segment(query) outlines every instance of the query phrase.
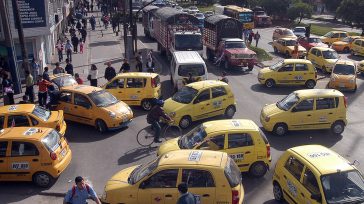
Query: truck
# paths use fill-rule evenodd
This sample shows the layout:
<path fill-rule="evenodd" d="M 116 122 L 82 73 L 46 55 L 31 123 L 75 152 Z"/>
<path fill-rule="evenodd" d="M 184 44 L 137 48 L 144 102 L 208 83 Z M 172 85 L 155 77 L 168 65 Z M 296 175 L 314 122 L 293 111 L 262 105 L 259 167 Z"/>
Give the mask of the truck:
<path fill-rule="evenodd" d="M 267 27 L 272 25 L 272 20 L 270 16 L 268 16 L 262 7 L 255 7 L 252 9 L 254 13 L 254 22 L 256 27 L 263 27 L 267 26 Z"/>
<path fill-rule="evenodd" d="M 257 57 L 256 53 L 248 48 L 245 43 L 242 39 L 242 26 L 240 21 L 236 19 L 229 17 L 225 15 L 214 15 L 206 18 L 204 22 L 203 38 L 203 42 L 206 47 L 206 55 L 209 61 L 213 61 L 215 58 L 223 68 L 228 69 L 235 67 L 248 67 L 250 72 L 257 63 Z"/>
<path fill-rule="evenodd" d="M 154 14 L 153 25 L 154 33 L 154 37 L 158 44 L 158 51 L 163 55 L 167 55 L 167 59 L 171 59 L 173 52 L 178 51 L 197 51 L 201 56 L 203 53 L 202 35 L 198 26 L 199 25 L 199 21 L 195 16 L 179 11 L 174 8 L 168 7 L 164 7 L 156 10 Z"/>
<path fill-rule="evenodd" d="M 144 29 L 144 33 L 146 37 L 153 39 L 154 39 L 154 32 L 153 28 L 154 12 L 160 7 L 150 5 L 143 8 L 142 13 L 142 24 Z"/>

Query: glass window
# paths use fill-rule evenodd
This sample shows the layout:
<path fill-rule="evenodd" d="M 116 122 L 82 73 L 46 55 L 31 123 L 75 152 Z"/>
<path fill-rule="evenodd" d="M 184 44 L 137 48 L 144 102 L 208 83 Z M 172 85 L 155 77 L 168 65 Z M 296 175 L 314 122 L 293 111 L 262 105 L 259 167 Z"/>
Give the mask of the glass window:
<path fill-rule="evenodd" d="M 341 33 L 340 36 L 340 38 L 344 38 L 348 36 L 347 35 L 346 33 Z"/>
<path fill-rule="evenodd" d="M 3 129 L 4 127 L 5 116 L 0 116 L 0 129 Z"/>
<path fill-rule="evenodd" d="M 185 104 L 189 104 L 197 94 L 198 92 L 198 90 L 192 88 L 187 86 L 185 86 L 177 92 L 172 96 L 172 100 L 176 101 L 177 102 Z"/>
<path fill-rule="evenodd" d="M 278 70 L 278 72 L 288 72 L 293 71 L 294 64 L 287 64 L 285 65 Z"/>
<path fill-rule="evenodd" d="M 39 155 L 39 152 L 37 148 L 33 143 L 23 142 L 12 142 L 11 156 L 34 156 Z"/>
<path fill-rule="evenodd" d="M 0 157 L 5 157 L 6 155 L 7 146 L 8 142 L 0 142 Z"/>
<path fill-rule="evenodd" d="M 224 87 L 213 87 L 212 89 L 211 87 L 212 94 L 212 98 L 216 98 L 222 96 L 227 95 L 227 93 Z"/>
<path fill-rule="evenodd" d="M 276 106 L 280 109 L 287 111 L 288 110 L 299 101 L 299 98 L 294 92 L 290 94 L 284 98 L 280 101 L 276 103 Z"/>
<path fill-rule="evenodd" d="M 145 87 L 146 81 L 146 79 L 144 78 L 128 78 L 127 81 L 127 88 L 141 88 Z"/>
<path fill-rule="evenodd" d="M 60 95 L 59 100 L 63 102 L 70 103 L 71 103 L 72 95 L 70 92 L 61 92 Z"/>
<path fill-rule="evenodd" d="M 240 184 L 242 179 L 240 170 L 234 161 L 230 158 L 228 158 L 228 160 L 224 170 L 224 173 L 229 183 L 231 188 L 235 187 Z"/>
<path fill-rule="evenodd" d="M 192 188 L 197 187 L 195 188 L 203 187 L 201 188 L 210 187 L 215 187 L 214 181 L 212 176 L 210 172 L 204 170 L 188 169 L 183 169 L 182 172 L 182 182 L 184 182 L 189 185 L 187 186 L 190 188 Z"/>
<path fill-rule="evenodd" d="M 61 136 L 57 131 L 53 130 L 47 135 L 47 136 L 42 139 L 42 142 L 50 152 L 52 152 L 56 150 L 60 145 L 61 144 L 60 140 Z"/>
<path fill-rule="evenodd" d="M 30 126 L 28 118 L 26 115 L 11 115 L 9 116 L 8 117 L 8 127 L 19 127 Z"/>
<path fill-rule="evenodd" d="M 65 76 L 58 77 L 53 79 L 52 82 L 54 83 L 59 87 L 69 86 L 76 85 L 78 84 L 76 80 L 75 80 L 73 76 L 69 75 L 65 75 Z"/>
<path fill-rule="evenodd" d="M 208 139 L 200 145 L 197 149 L 214 150 L 220 150 L 224 149 L 225 135 L 218 135 L 220 136 L 215 136 L 209 139 Z"/>
<path fill-rule="evenodd" d="M 313 194 L 318 194 L 320 193 L 318 183 L 315 177 L 315 176 L 310 169 L 306 168 L 305 172 L 303 176 L 303 184 L 305 188 Z"/>
<path fill-rule="evenodd" d="M 205 73 L 205 68 L 204 64 L 187 64 L 185 65 L 180 65 L 178 68 L 178 75 L 181 76 L 185 77 L 189 77 L 189 73 L 191 73 L 193 77 L 194 76 L 203 76 Z"/>
<path fill-rule="evenodd" d="M 74 104 L 80 106 L 87 108 L 90 108 L 92 106 L 88 98 L 80 94 L 75 94 L 74 97 Z"/>
<path fill-rule="evenodd" d="M 317 99 L 316 100 L 316 108 L 317 110 L 328 109 L 332 109 L 337 107 L 335 100 L 335 98 L 319 98 Z"/>
<path fill-rule="evenodd" d="M 197 97 L 195 101 L 195 103 L 198 103 L 209 100 L 210 98 L 210 89 L 208 89 L 203 91 L 197 96 Z"/>
<path fill-rule="evenodd" d="M 106 88 L 109 89 L 124 88 L 124 80 L 123 78 L 119 78 L 112 81 L 112 82 L 108 84 Z"/>
<path fill-rule="evenodd" d="M 105 107 L 110 106 L 119 102 L 116 98 L 115 96 L 114 96 L 110 93 L 104 90 L 100 90 L 100 91 L 93 92 L 89 94 L 88 95 L 96 106 L 99 107 Z"/>
<path fill-rule="evenodd" d="M 336 33 L 332 35 L 332 38 L 339 38 L 339 33 Z"/>
<path fill-rule="evenodd" d="M 235 133 L 233 134 L 229 134 L 228 137 L 228 148 L 235 148 L 247 146 L 251 146 L 253 145 L 253 141 L 250 134 L 246 133 Z"/>
<path fill-rule="evenodd" d="M 297 180 L 301 180 L 300 179 L 303 169 L 304 166 L 300 161 L 293 157 L 289 157 L 285 165 L 285 167 Z"/>
<path fill-rule="evenodd" d="M 313 110 L 313 108 L 314 100 L 312 99 L 305 99 L 307 100 L 302 100 L 299 104 L 294 107 L 293 112 L 297 112 L 308 111 Z"/>
<path fill-rule="evenodd" d="M 33 126 L 37 126 L 39 124 L 38 120 L 37 120 L 31 116 L 30 115 L 30 119 L 31 121 Z"/>
<path fill-rule="evenodd" d="M 168 170 L 163 170 L 155 174 L 149 178 L 145 181 L 144 182 L 145 188 L 176 188 L 177 179 L 178 173 L 178 169 L 170 169 Z"/>
<path fill-rule="evenodd" d="M 191 149 L 203 141 L 207 135 L 205 129 L 206 128 L 202 125 L 196 127 L 186 134 L 181 137 L 178 143 L 181 149 Z"/>
<path fill-rule="evenodd" d="M 46 121 L 50 118 L 51 114 L 52 113 L 48 110 L 40 106 L 35 106 L 34 110 L 33 110 L 32 114 L 40 118 L 44 121 Z"/>
<path fill-rule="evenodd" d="M 317 50 L 316 55 L 317 57 L 321 57 L 322 55 L 321 51 L 319 50 Z"/>
<path fill-rule="evenodd" d="M 295 67 L 295 71 L 308 71 L 308 67 L 307 64 L 296 64 Z"/>
<path fill-rule="evenodd" d="M 354 40 L 354 44 L 361 46 L 359 45 L 361 45 L 361 41 L 360 40 L 356 40 L 355 42 Z"/>

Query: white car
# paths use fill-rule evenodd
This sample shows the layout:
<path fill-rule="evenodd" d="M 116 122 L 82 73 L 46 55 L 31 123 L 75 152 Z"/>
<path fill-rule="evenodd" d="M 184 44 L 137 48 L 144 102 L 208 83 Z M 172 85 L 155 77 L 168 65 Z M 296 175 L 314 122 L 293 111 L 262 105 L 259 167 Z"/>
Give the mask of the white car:
<path fill-rule="evenodd" d="M 302 36 L 303 37 L 304 37 L 306 32 L 306 28 L 304 27 L 296 27 L 293 29 L 293 33 L 298 37 Z"/>

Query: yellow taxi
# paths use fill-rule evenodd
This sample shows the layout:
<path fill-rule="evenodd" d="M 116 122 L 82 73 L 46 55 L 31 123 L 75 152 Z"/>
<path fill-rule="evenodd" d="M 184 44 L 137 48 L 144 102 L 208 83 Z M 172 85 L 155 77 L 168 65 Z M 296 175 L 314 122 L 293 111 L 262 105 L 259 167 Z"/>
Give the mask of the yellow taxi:
<path fill-rule="evenodd" d="M 286 201 L 291 204 L 325 204 L 336 203 L 340 204 L 355 203 L 364 203 L 364 180 L 363 176 L 355 166 L 347 160 L 337 153 L 321 145 L 305 145 L 288 149 L 278 160 L 275 169 L 273 177 L 273 192 L 275 200 L 281 202 Z"/>
<path fill-rule="evenodd" d="M 122 128 L 128 125 L 131 121 L 133 117 L 133 112 L 127 104 L 118 100 L 110 93 L 100 88 L 86 85 L 76 85 L 78 86 L 65 87 L 61 90 L 56 110 L 64 110 L 65 119 L 68 120 L 84 124 L 95 126 L 99 132 L 103 132 L 110 130 Z"/>
<path fill-rule="evenodd" d="M 295 35 L 291 29 L 285 28 L 276 28 L 273 32 L 272 40 L 274 41 L 275 40 L 282 38 L 289 38 L 295 40 L 297 40 L 297 36 Z"/>
<path fill-rule="evenodd" d="M 356 66 L 353 61 L 349 60 L 339 60 L 335 65 L 332 71 L 329 83 L 328 84 L 328 88 L 332 88 L 342 90 L 347 90 L 356 91 L 357 87 L 356 80 L 357 76 L 356 75 Z"/>
<path fill-rule="evenodd" d="M 357 39 L 352 43 L 351 52 L 352 55 L 357 55 L 364 56 L 364 38 L 360 38 L 362 39 Z"/>
<path fill-rule="evenodd" d="M 340 91 L 332 89 L 308 89 L 306 90 L 301 90 L 295 91 L 276 103 L 264 106 L 261 112 L 260 120 L 265 130 L 276 134 L 277 135 L 282 136 L 291 130 L 306 130 L 327 129 L 331 129 L 332 134 L 339 135 L 343 132 L 347 122 L 346 114 L 347 110 L 347 103 L 346 98 Z"/>
<path fill-rule="evenodd" d="M 252 176 L 259 177 L 264 176 L 269 167 L 271 162 L 270 145 L 265 136 L 260 133 L 259 128 L 253 121 L 241 119 L 232 119 L 228 120 L 218 120 L 206 122 L 196 127 L 186 134 L 178 138 L 172 139 L 165 142 L 158 149 L 157 155 L 161 155 L 174 150 L 187 149 L 195 149 L 220 151 L 228 153 L 238 166 L 241 172 L 249 172 Z"/>
<path fill-rule="evenodd" d="M 315 87 L 317 79 L 317 73 L 314 67 L 310 61 L 303 59 L 285 59 L 269 67 L 264 68 L 259 71 L 258 78 L 259 83 L 263 84 L 267 87 L 270 88 L 276 85 L 305 85 L 305 87 L 311 89 Z"/>
<path fill-rule="evenodd" d="M 320 38 L 323 43 L 331 45 L 333 43 L 341 40 L 349 36 L 347 32 L 343 31 L 330 31 Z"/>
<path fill-rule="evenodd" d="M 120 171 L 110 178 L 105 185 L 104 192 L 101 198 L 101 202 L 108 204 L 117 204 L 121 203 L 136 204 L 148 204 L 165 203 L 176 204 L 180 195 L 177 188 L 179 183 L 183 182 L 188 185 L 188 191 L 194 195 L 198 203 L 206 204 L 219 203 L 242 204 L 244 197 L 244 190 L 241 181 L 241 174 L 238 167 L 233 160 L 229 157 L 227 153 L 204 150 L 176 150 L 160 156 L 156 159 L 146 164 L 133 166 Z"/>
<path fill-rule="evenodd" d="M 358 71 L 363 77 L 364 73 L 364 60 L 363 60 L 359 62 L 357 68 L 358 66 Z"/>
<path fill-rule="evenodd" d="M 331 73 L 333 67 L 339 58 L 339 56 L 336 51 L 330 48 L 318 47 L 313 47 L 313 49 L 312 47 L 308 53 L 307 57 L 308 61 L 309 59 L 315 67 L 322 70 L 322 71 L 327 73 Z"/>
<path fill-rule="evenodd" d="M 189 127 L 193 121 L 216 116 L 224 114 L 225 118 L 232 118 L 236 111 L 236 102 L 233 94 L 228 84 L 220 81 L 207 80 L 191 83 L 185 86 L 177 92 L 170 98 L 165 101 L 163 108 L 166 113 L 173 119 L 175 125 L 179 125 L 182 129 Z"/>
<path fill-rule="evenodd" d="M 349 36 L 343 39 L 343 40 L 332 43 L 331 48 L 338 52 L 342 52 L 349 53 L 352 47 L 352 44 L 355 39 L 361 38 L 361 36 Z"/>
<path fill-rule="evenodd" d="M 277 40 L 274 40 L 272 44 L 275 53 L 281 53 L 285 55 L 285 57 L 289 58 L 293 56 L 294 46 L 298 43 L 297 40 L 289 38 L 281 38 Z M 304 58 L 306 55 L 306 49 L 300 45 L 298 45 L 298 57 L 300 58 Z"/>
<path fill-rule="evenodd" d="M 159 75 L 154 73 L 136 72 L 125 73 L 119 74 L 115 77 L 109 82 L 102 87 L 112 94 L 118 99 L 124 102 L 129 105 L 141 106 L 145 110 L 150 110 L 152 107 L 152 99 L 161 97 L 161 86 L 160 79 Z"/>
<path fill-rule="evenodd" d="M 78 85 L 77 81 L 75 79 L 72 75 L 64 73 L 59 73 L 61 74 L 50 75 L 49 78 L 52 83 L 55 84 L 57 89 L 59 90 L 63 88 L 64 87 L 73 86 Z"/>
<path fill-rule="evenodd" d="M 27 127 L 31 126 L 42 127 L 47 127 L 55 129 L 62 135 L 65 135 L 66 130 L 67 126 L 64 120 L 63 110 L 55 111 L 51 111 L 47 110 L 40 106 L 32 104 L 20 104 L 16 105 L 12 105 L 4 106 L 0 107 L 0 129 L 11 127 Z"/>
<path fill-rule="evenodd" d="M 0 181 L 32 181 L 37 185 L 41 187 L 50 187 L 55 181 L 71 162 L 72 153 L 67 141 L 64 137 L 52 128 L 36 127 L 14 127 L 0 130 Z"/>

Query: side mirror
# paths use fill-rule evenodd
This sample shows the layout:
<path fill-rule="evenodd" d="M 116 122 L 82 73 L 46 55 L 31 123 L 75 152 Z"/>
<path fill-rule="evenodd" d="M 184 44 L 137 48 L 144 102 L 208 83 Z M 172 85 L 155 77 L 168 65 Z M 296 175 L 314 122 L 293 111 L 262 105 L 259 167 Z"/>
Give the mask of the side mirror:
<path fill-rule="evenodd" d="M 295 106 L 294 108 L 292 108 L 291 112 L 297 112 L 297 110 Z"/>
<path fill-rule="evenodd" d="M 146 186 L 144 180 L 139 186 L 140 189 L 145 189 Z"/>
<path fill-rule="evenodd" d="M 194 104 L 196 104 L 200 102 L 199 99 L 195 99 L 193 103 Z"/>
<path fill-rule="evenodd" d="M 321 194 L 312 194 L 311 197 L 311 199 L 315 200 L 320 203 L 322 202 L 322 198 Z"/>

